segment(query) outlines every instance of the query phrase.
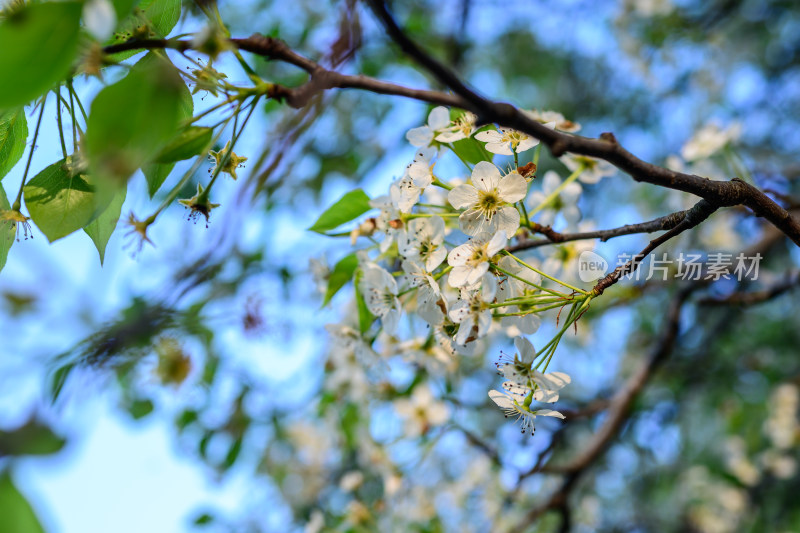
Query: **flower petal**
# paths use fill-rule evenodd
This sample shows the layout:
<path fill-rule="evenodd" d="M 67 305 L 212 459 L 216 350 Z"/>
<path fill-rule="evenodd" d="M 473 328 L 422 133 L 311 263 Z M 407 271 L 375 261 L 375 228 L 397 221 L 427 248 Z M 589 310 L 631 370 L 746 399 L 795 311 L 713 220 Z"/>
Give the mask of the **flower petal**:
<path fill-rule="evenodd" d="M 498 185 L 498 192 L 502 200 L 509 203 L 514 203 L 523 199 L 527 193 L 527 181 L 518 172 L 514 171 L 509 173 L 501 179 Z"/>
<path fill-rule="evenodd" d="M 427 126 L 421 126 L 410 130 L 406 133 L 406 137 L 410 144 L 420 147 L 429 145 L 433 137 L 433 131 Z"/>
<path fill-rule="evenodd" d="M 534 361 L 535 355 L 535 351 L 534 347 L 531 342 L 527 339 L 523 337 L 517 337 L 514 341 L 515 346 L 520 356 L 520 360 L 524 363 L 529 365 Z"/>
<path fill-rule="evenodd" d="M 479 190 L 490 192 L 494 191 L 498 186 L 501 180 L 500 172 L 494 164 L 487 161 L 482 161 L 477 163 L 473 169 L 471 179 L 474 186 Z"/>
<path fill-rule="evenodd" d="M 456 187 L 449 191 L 448 198 L 449 203 L 456 209 L 462 209 L 473 205 L 478 202 L 479 197 L 477 189 L 473 185 L 463 184 Z"/>
<path fill-rule="evenodd" d="M 503 231 L 510 238 L 515 235 L 520 225 L 520 215 L 516 208 L 511 206 L 502 207 L 495 216 L 496 221 L 495 224 L 498 230 Z"/>
<path fill-rule="evenodd" d="M 450 123 L 450 114 L 448 109 L 442 106 L 438 106 L 431 111 L 428 117 L 428 126 L 434 130 L 439 130 L 447 127 Z"/>

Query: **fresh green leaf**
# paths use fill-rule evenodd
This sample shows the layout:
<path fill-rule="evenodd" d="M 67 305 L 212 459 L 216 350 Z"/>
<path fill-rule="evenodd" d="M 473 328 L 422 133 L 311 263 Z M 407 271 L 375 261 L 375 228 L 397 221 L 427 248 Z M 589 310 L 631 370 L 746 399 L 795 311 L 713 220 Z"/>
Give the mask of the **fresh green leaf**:
<path fill-rule="evenodd" d="M 211 514 L 207 513 L 202 513 L 193 520 L 193 524 L 200 526 L 207 525 L 213 522 L 215 518 Z"/>
<path fill-rule="evenodd" d="M 11 431 L 0 430 L 0 457 L 7 456 L 34 455 L 47 455 L 55 453 L 61 450 L 65 443 L 65 439 L 55 434 L 51 429 L 34 418 L 30 418 L 23 426 Z"/>
<path fill-rule="evenodd" d="M 222 466 L 223 470 L 227 470 L 231 468 L 236 461 L 241 452 L 243 441 L 243 437 L 238 437 L 232 444 L 227 453 L 223 462 Z"/>
<path fill-rule="evenodd" d="M 118 30 L 112 37 L 107 44 L 117 44 L 128 40 L 134 37 L 153 38 L 162 38 L 167 36 L 175 26 L 180 18 L 181 6 L 181 0 L 141 0 L 133 10 L 127 9 L 126 13 L 131 13 L 118 25 Z M 139 53 L 135 50 L 117 53 L 111 56 L 112 61 L 121 61 Z M 115 6 L 118 14 L 126 10 L 124 5 L 117 6 L 116 4 L 130 3 L 130 0 L 115 0 Z"/>
<path fill-rule="evenodd" d="M 356 189 L 347 193 L 323 213 L 309 229 L 318 233 L 324 233 L 334 229 L 343 224 L 356 218 L 371 209 L 369 204 L 370 198 L 360 189 Z"/>
<path fill-rule="evenodd" d="M 26 117 L 23 108 L 20 107 L 15 110 L 0 112 L 0 181 L 12 169 L 22 156 L 26 145 L 26 141 L 28 133 Z"/>
<path fill-rule="evenodd" d="M 351 279 L 358 265 L 358 260 L 355 254 L 350 254 L 339 261 L 334 267 L 329 276 L 327 290 L 323 302 L 323 306 L 327 305 L 335 294 Z"/>
<path fill-rule="evenodd" d="M 71 362 L 58 366 L 52 375 L 50 386 L 50 393 L 53 404 L 57 401 L 69 376 L 69 375 L 76 366 L 75 362 Z"/>
<path fill-rule="evenodd" d="M 16 226 L 8 221 L 0 220 L 0 270 L 1 272 L 6 263 L 9 251 L 14 242 L 16 233 Z M 0 211 L 9 210 L 11 207 L 2 185 L 0 185 Z"/>
<path fill-rule="evenodd" d="M 84 227 L 91 221 L 95 213 L 95 198 L 94 188 L 86 175 L 72 175 L 63 159 L 42 170 L 24 186 L 24 197 L 31 218 L 46 237 L 52 242 Z"/>
<path fill-rule="evenodd" d="M 131 402 L 127 409 L 130 415 L 136 420 L 143 418 L 148 415 L 154 410 L 154 406 L 151 400 L 147 399 L 136 399 Z"/>
<path fill-rule="evenodd" d="M 15 12 L 0 23 L 0 105 L 0 109 L 7 109 L 26 104 L 47 91 L 69 73 L 78 48 L 82 4 L 75 2 L 50 2 L 31 4 Z"/>
<path fill-rule="evenodd" d="M 0 533 L 44 533 L 44 530 L 30 504 L 14 485 L 9 473 L 7 471 L 0 474 L 0 518 Z"/>
<path fill-rule="evenodd" d="M 90 172 L 96 179 L 101 195 L 109 200 L 116 190 L 122 187 L 136 170 L 153 158 L 176 133 L 180 116 L 181 90 L 186 88 L 173 65 L 151 53 L 146 56 L 133 67 L 128 75 L 120 81 L 102 90 L 93 101 L 87 124 L 85 143 Z"/>
<path fill-rule="evenodd" d="M 373 323 L 375 318 L 369 310 L 359 288 L 359 283 L 358 282 L 360 275 L 360 271 L 356 275 L 356 280 L 354 284 L 355 288 L 355 295 L 358 313 L 359 329 L 362 334 L 367 332 Z"/>
<path fill-rule="evenodd" d="M 175 163 L 163 164 L 151 163 L 143 166 L 142 171 L 145 177 L 148 187 L 148 192 L 151 198 L 156 194 L 175 166 Z"/>
<path fill-rule="evenodd" d="M 212 141 L 213 133 L 213 128 L 191 126 L 182 131 L 165 146 L 153 160 L 157 163 L 170 163 L 188 159 L 208 151 Z"/>
<path fill-rule="evenodd" d="M 111 202 L 106 208 L 98 217 L 83 228 L 84 232 L 92 239 L 99 253 L 101 265 L 103 264 L 105 251 L 108 242 L 116 227 L 121 214 L 122 206 L 126 197 L 126 188 L 121 188 L 114 197 Z"/>
<path fill-rule="evenodd" d="M 493 154 L 485 149 L 485 144 L 472 137 L 453 142 L 452 145 L 452 149 L 456 154 L 460 158 L 468 163 L 475 164 L 482 161 L 493 162 Z"/>

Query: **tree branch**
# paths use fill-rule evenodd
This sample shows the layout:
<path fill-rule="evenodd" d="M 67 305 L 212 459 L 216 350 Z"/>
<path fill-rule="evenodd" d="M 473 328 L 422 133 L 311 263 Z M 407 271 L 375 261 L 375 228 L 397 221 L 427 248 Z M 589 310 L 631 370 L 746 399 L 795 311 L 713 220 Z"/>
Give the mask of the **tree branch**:
<path fill-rule="evenodd" d="M 402 50 L 424 68 L 435 78 L 463 99 L 464 107 L 476 114 L 483 123 L 493 122 L 532 135 L 546 144 L 556 158 L 567 152 L 603 159 L 630 175 L 634 180 L 691 193 L 704 199 L 716 207 L 724 207 L 742 204 L 748 207 L 758 216 L 764 217 L 791 238 L 796 245 L 800 246 L 800 222 L 758 189 L 737 178 L 727 182 L 718 181 L 674 171 L 645 162 L 623 148 L 611 133 L 603 133 L 598 140 L 554 131 L 527 116 L 512 105 L 488 100 L 467 87 L 455 74 L 420 48 L 399 28 L 382 0 L 366 0 L 383 24 L 389 35 Z"/>

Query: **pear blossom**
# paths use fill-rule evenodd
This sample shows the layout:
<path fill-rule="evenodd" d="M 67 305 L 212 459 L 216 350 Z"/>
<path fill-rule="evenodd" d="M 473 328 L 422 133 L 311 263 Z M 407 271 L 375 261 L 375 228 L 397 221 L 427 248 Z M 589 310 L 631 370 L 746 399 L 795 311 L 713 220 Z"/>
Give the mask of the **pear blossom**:
<path fill-rule="evenodd" d="M 730 143 L 736 141 L 741 134 L 741 124 L 735 123 L 723 130 L 717 123 L 709 123 L 702 127 L 681 149 L 681 155 L 684 160 L 691 162 L 700 159 L 708 158 Z"/>
<path fill-rule="evenodd" d="M 581 217 L 581 212 L 577 206 L 577 202 L 582 192 L 582 186 L 574 181 L 564 187 L 539 213 L 539 224 L 550 226 L 554 223 L 558 212 L 562 214 L 570 226 L 576 225 Z M 530 196 L 532 206 L 540 205 L 563 183 L 557 172 L 550 170 L 543 176 L 542 191 L 534 191 Z"/>
<path fill-rule="evenodd" d="M 436 141 L 444 143 L 452 143 L 470 137 L 475 130 L 477 120 L 477 116 L 470 112 L 464 112 L 461 116 L 450 122 L 448 126 L 442 128 L 440 133 L 435 137 Z"/>
<path fill-rule="evenodd" d="M 533 110 L 531 111 L 523 111 L 529 118 L 545 124 L 554 124 L 554 129 L 565 132 L 574 133 L 581 129 L 581 124 L 568 120 L 559 112 L 548 110 Z"/>
<path fill-rule="evenodd" d="M 467 209 L 459 216 L 459 224 L 462 231 L 470 236 L 483 232 L 495 232 L 502 229 L 509 238 L 515 234 L 520 225 L 520 216 L 513 204 L 523 199 L 527 192 L 527 181 L 518 172 L 513 171 L 502 177 L 496 166 L 489 162 L 483 161 L 475 165 L 471 178 L 472 184 L 459 185 L 448 193 L 448 202 L 457 209 Z"/>
<path fill-rule="evenodd" d="M 447 405 L 435 398 L 429 386 L 425 384 L 414 388 L 410 398 L 400 398 L 394 402 L 394 406 L 399 415 L 405 420 L 405 435 L 411 437 L 415 437 L 425 434 L 430 427 L 442 425 L 449 419 L 450 411 Z"/>
<path fill-rule="evenodd" d="M 410 144 L 420 147 L 430 145 L 434 138 L 437 131 L 440 131 L 448 127 L 450 123 L 450 117 L 449 110 L 442 106 L 438 106 L 429 113 L 427 125 L 411 129 L 407 132 L 406 137 Z"/>
<path fill-rule="evenodd" d="M 386 252 L 389 248 L 402 234 L 403 224 L 401 216 L 392 200 L 392 196 L 399 195 L 392 190 L 392 195 L 385 195 L 374 198 L 369 203 L 370 207 L 380 209 L 381 213 L 374 220 L 374 226 L 373 231 L 377 230 L 384 233 L 385 237 L 381 241 L 379 246 L 381 253 Z"/>
<path fill-rule="evenodd" d="M 480 233 L 465 243 L 451 250 L 448 256 L 448 264 L 453 267 L 448 279 L 449 286 L 459 287 L 476 284 L 489 269 L 489 260 L 503 248 L 508 240 L 504 231 L 499 231 L 493 235 L 486 233 Z"/>
<path fill-rule="evenodd" d="M 366 304 L 371 313 L 381 319 L 384 329 L 387 333 L 392 334 L 396 331 L 402 307 L 397 296 L 398 290 L 396 281 L 388 271 L 375 264 L 367 264 L 363 270 L 363 276 L 360 282 L 360 289 Z"/>
<path fill-rule="evenodd" d="M 552 403 L 558 400 L 558 391 L 571 382 L 570 376 L 562 372 L 554 372 L 545 374 L 531 367 L 536 355 L 535 347 L 525 338 L 520 336 L 514 340 L 518 353 L 512 359 L 507 356 L 502 356 L 497 364 L 498 371 L 509 381 L 503 382 L 503 388 L 513 395 L 521 394 L 524 399 L 529 393 L 533 393 L 532 398 L 537 401 L 548 403 Z"/>
<path fill-rule="evenodd" d="M 436 154 L 436 150 L 432 148 L 424 148 L 417 152 L 411 164 L 407 167 L 403 176 L 394 182 L 390 189 L 390 196 L 395 207 L 403 213 L 409 213 L 414 205 L 418 202 L 421 195 L 434 179 L 431 161 Z"/>
<path fill-rule="evenodd" d="M 582 166 L 583 170 L 578 178 L 582 182 L 588 184 L 596 184 L 603 178 L 616 174 L 617 169 L 607 161 L 590 157 L 571 154 L 567 154 L 562 157 L 562 162 L 572 173 Z"/>
<path fill-rule="evenodd" d="M 485 147 L 487 151 L 500 155 L 513 155 L 515 151 L 518 154 L 535 147 L 539 144 L 539 140 L 525 133 L 509 128 L 499 127 L 495 130 L 488 130 L 476 133 L 475 138 L 478 140 L 486 143 Z M 556 126 L 555 122 L 549 122 L 544 125 L 552 130 Z M 527 115 L 536 120 L 528 111 Z"/>
<path fill-rule="evenodd" d="M 403 269 L 406 273 L 404 281 L 408 286 L 417 288 L 417 312 L 423 320 L 432 325 L 440 325 L 444 320 L 447 308 L 445 300 L 442 295 L 438 284 L 428 271 L 422 268 L 418 263 L 408 260 L 402 263 Z"/>
<path fill-rule="evenodd" d="M 398 240 L 398 247 L 400 255 L 410 260 L 420 262 L 428 272 L 432 272 L 447 256 L 447 250 L 444 245 L 445 225 L 444 221 L 441 217 L 435 216 L 427 218 L 419 218 L 409 221 L 406 228 Z"/>
<path fill-rule="evenodd" d="M 487 306 L 495 300 L 497 284 L 494 276 L 486 272 L 480 281 L 480 285 L 476 284 L 461 289 L 461 295 L 459 299 L 452 307 L 448 315 L 456 324 L 460 325 L 454 339 L 458 345 L 464 345 L 486 335 L 491 324 L 492 318 L 491 309 Z"/>
<path fill-rule="evenodd" d="M 534 423 L 536 416 L 542 416 L 556 417 L 562 419 L 566 417 L 560 412 L 548 409 L 531 410 L 525 403 L 525 399 L 511 394 L 494 390 L 489 390 L 489 396 L 504 412 L 505 417 L 515 417 L 521 424 L 521 432 L 525 433 L 529 431 L 532 436 L 535 430 Z"/>

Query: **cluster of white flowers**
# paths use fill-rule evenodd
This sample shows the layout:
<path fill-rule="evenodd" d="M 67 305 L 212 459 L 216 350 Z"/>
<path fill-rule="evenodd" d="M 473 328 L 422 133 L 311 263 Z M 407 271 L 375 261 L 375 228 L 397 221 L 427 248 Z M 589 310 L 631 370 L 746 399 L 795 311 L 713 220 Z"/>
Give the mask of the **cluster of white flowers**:
<path fill-rule="evenodd" d="M 535 416 L 564 417 L 555 410 L 531 408 L 532 401 L 549 404 L 558 400 L 558 390 L 571 381 L 564 373 L 543 374 L 566 327 L 538 355 L 524 335 L 537 333 L 544 311 L 568 308 L 567 325 L 577 321 L 593 294 L 557 279 L 555 271 L 563 267 L 564 249 L 554 248 L 555 256 L 542 258 L 553 272 L 542 271 L 536 258 L 521 259 L 505 250 L 510 241 L 526 235 L 534 223 L 551 226 L 564 223 L 569 230 L 577 229 L 582 215 L 578 203 L 583 189 L 577 181 L 591 184 L 613 173 L 613 167 L 598 160 L 566 154 L 561 160 L 570 174 L 563 179 L 556 170 L 549 170 L 541 181 L 535 178 L 539 157 L 538 140 L 522 132 L 490 125 L 478 129 L 475 116 L 438 107 L 430 112 L 426 125 L 411 129 L 405 137 L 417 150 L 401 176 L 390 184 L 388 193 L 371 200 L 369 205 L 380 212 L 360 222 L 350 234 L 353 245 L 367 244 L 357 252 L 358 266 L 354 275 L 362 306 L 370 315 L 362 326 L 331 326 L 339 350 L 359 352 L 354 359 L 368 363 L 396 354 L 433 368 L 448 368 L 459 356 L 480 353 L 490 334 L 499 333 L 515 339 L 520 354 L 514 358 L 515 377 L 502 370 L 507 380 L 501 390 L 491 391 L 489 396 L 508 414 L 521 420 L 523 431 L 532 430 Z M 396 402 L 409 434 L 418 435 L 448 419 L 447 411 L 425 383 L 414 386 L 410 399 Z M 527 116 L 555 130 L 577 132 L 581 126 L 552 111 L 530 111 Z M 468 178 L 438 175 L 437 166 L 450 150 L 468 169 Z M 415 318 L 429 325 L 429 336 L 403 341 L 402 336 L 413 331 Z M 513 156 L 513 163 L 504 169 L 496 164 L 491 155 Z M 473 157 L 460 153 L 466 142 L 472 149 Z M 382 345 L 382 357 L 370 347 L 375 343 Z M 475 161 L 475 149 L 490 156 Z M 372 317 L 380 319 L 380 328 L 372 326 Z"/>

